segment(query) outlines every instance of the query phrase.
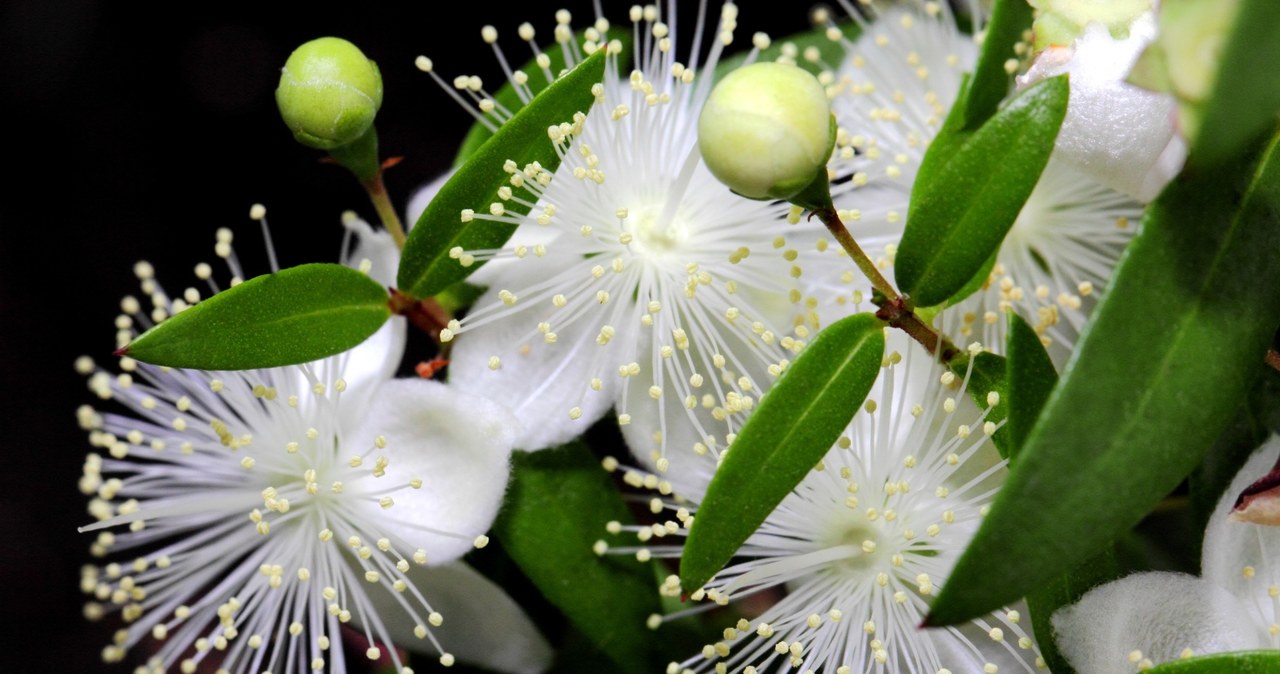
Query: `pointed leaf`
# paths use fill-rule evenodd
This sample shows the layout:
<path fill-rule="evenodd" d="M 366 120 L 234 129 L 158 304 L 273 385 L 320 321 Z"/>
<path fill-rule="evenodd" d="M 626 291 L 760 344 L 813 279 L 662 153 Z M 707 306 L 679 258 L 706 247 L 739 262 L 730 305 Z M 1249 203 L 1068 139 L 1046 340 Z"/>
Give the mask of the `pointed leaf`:
<path fill-rule="evenodd" d="M 1154 202 L 1076 349 L 993 506 L 932 607 L 929 624 L 952 624 L 985 613 L 1032 591 L 1043 582 L 1075 566 L 1132 526 L 1197 465 L 1204 453 L 1232 418 L 1280 321 L 1280 265 L 1275 264 L 1275 241 L 1280 240 L 1280 160 L 1275 149 L 1278 137 L 1253 161 L 1241 160 L 1210 173 L 1184 173 Z"/>
<path fill-rule="evenodd" d="M 1213 654 L 1165 663 L 1148 670 L 1145 674 L 1271 674 L 1280 670 L 1280 651 L 1253 651 Z"/>
<path fill-rule="evenodd" d="M 464 279 L 481 266 L 481 261 L 466 268 L 450 256 L 450 250 L 457 246 L 467 250 L 495 248 L 503 245 L 515 229 L 515 225 L 479 219 L 464 222 L 461 214 L 467 208 L 484 214 L 492 203 L 503 202 L 507 215 L 523 215 L 529 208 L 513 200 L 500 202 L 498 189 L 509 184 L 510 176 L 502 167 L 510 159 L 520 168 L 537 161 L 545 170 L 553 173 L 561 161 L 547 134 L 548 127 L 571 121 L 576 112 L 588 112 L 595 99 L 591 86 L 604 78 L 605 50 L 600 49 L 548 87 L 510 119 L 458 169 L 427 207 L 410 233 L 403 252 L 396 282 L 400 290 L 416 298 L 429 297 Z"/>
<path fill-rule="evenodd" d="M 501 545 L 546 598 L 567 616 L 602 651 L 614 658 L 618 672 L 646 672 L 655 669 L 645 619 L 661 610 L 652 568 L 627 557 L 599 557 L 592 548 L 604 535 L 608 521 L 631 521 L 631 516 L 607 474 L 583 444 L 571 444 L 559 448 L 513 454 L 513 477 L 506 501 L 494 528 Z"/>
<path fill-rule="evenodd" d="M 822 330 L 780 377 L 736 437 L 708 487 L 682 552 L 680 575 L 685 593 L 697 590 L 719 570 L 777 506 L 830 449 L 855 414 L 879 374 L 884 350 L 883 323 L 870 314 L 860 314 L 839 320 Z"/>
<path fill-rule="evenodd" d="M 1034 187 L 1052 150 L 1066 110 L 1069 87 L 1064 76 L 1040 81 L 1010 101 L 972 135 L 957 143 L 932 144 L 925 158 L 921 173 L 913 188 L 906 227 L 895 262 L 895 274 L 901 290 L 918 306 L 930 306 L 942 303 L 964 288 L 1000 245 Z M 951 156 L 938 166 L 938 152 Z"/>
<path fill-rule="evenodd" d="M 460 166 L 495 133 L 483 124 L 476 122 L 465 136 L 454 162 L 455 167 Z M 508 78 L 492 97 L 496 105 L 509 111 L 517 111 L 526 104 Z M 546 75 L 533 57 L 519 69 L 528 76 L 526 86 L 535 97 L 550 85 Z M 565 51 L 558 46 L 551 48 L 543 48 L 541 52 L 548 60 L 548 70 L 554 77 L 566 68 Z M 627 30 L 610 32 L 609 39 L 621 43 L 622 50 L 618 57 L 620 63 L 625 63 L 631 46 L 631 32 Z M 574 41 L 581 45 L 586 37 L 580 32 L 575 34 Z"/>
<path fill-rule="evenodd" d="M 1023 40 L 1023 32 L 1032 26 L 1032 9 L 1026 0 L 995 0 L 991 13 L 991 18 L 984 32 L 981 50 L 974 72 L 972 84 L 962 101 L 965 129 L 976 129 L 992 116 L 1009 91 L 1012 76 L 1005 70 L 1005 63 L 1016 56 L 1014 46 Z"/>
<path fill-rule="evenodd" d="M 346 351 L 375 333 L 390 316 L 387 290 L 367 275 L 355 269 L 337 264 L 306 264 L 257 277 L 215 295 L 172 316 L 142 334 L 123 350 L 123 354 L 141 361 L 165 366 L 214 370 L 235 370 L 273 367 L 308 362 Z"/>
<path fill-rule="evenodd" d="M 1010 407 L 1007 425 L 1015 454 L 1024 443 L 1058 379 L 1058 374 L 1039 336 L 1021 316 L 1014 312 L 1008 312 L 1010 324 L 1006 345 L 1008 393 Z"/>

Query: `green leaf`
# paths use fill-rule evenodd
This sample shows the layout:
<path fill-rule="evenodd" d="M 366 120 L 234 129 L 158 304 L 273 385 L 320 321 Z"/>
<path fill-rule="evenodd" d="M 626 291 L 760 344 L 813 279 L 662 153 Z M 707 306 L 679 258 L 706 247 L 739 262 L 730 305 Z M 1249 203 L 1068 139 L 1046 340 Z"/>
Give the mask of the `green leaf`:
<path fill-rule="evenodd" d="M 460 166 L 495 133 L 483 124 L 478 122 L 473 124 L 463 141 L 454 162 L 455 167 Z M 508 78 L 492 97 L 497 105 L 509 111 L 517 111 L 526 104 Z M 531 93 L 536 96 L 551 84 L 542 69 L 536 63 L 536 59 L 531 59 L 519 69 L 528 75 L 527 86 Z M 565 52 L 558 44 L 542 49 L 549 61 L 548 70 L 554 77 L 566 68 Z M 622 52 L 618 55 L 619 63 L 625 63 L 631 47 L 632 34 L 629 30 L 611 31 L 609 36 L 610 41 L 617 40 L 622 46 Z M 578 32 L 574 39 L 577 44 L 582 44 L 584 40 L 583 34 Z"/>
<path fill-rule="evenodd" d="M 1280 109 L 1280 81 L 1272 68 L 1258 65 L 1280 63 L 1280 10 L 1280 4 L 1272 0 L 1240 0 L 1240 6 L 1234 24 L 1222 47 L 1216 81 L 1200 108 L 1200 122 L 1189 162 L 1203 164 L 1206 168 L 1238 155 L 1248 143 L 1274 124 Z"/>
<path fill-rule="evenodd" d="M 680 567 L 682 587 L 688 594 L 700 588 L 734 555 L 742 544 L 829 450 L 855 414 L 879 374 L 884 351 L 883 323 L 870 314 L 860 314 L 839 320 L 822 330 L 780 377 L 736 437 L 708 487 L 686 541 Z"/>
<path fill-rule="evenodd" d="M 1230 421 L 1280 321 L 1280 265 L 1275 264 L 1275 242 L 1280 239 L 1280 160 L 1276 156 L 1276 137 L 1257 161 L 1239 161 L 1215 172 L 1183 174 L 1154 202 L 1082 337 L 1060 383 L 1050 397 L 990 511 L 932 607 L 929 625 L 953 624 L 984 613 L 1031 592 L 1041 583 L 1075 566 L 1131 527 L 1198 464 L 1203 454 Z"/>
<path fill-rule="evenodd" d="M 974 72 L 972 83 L 962 102 L 965 129 L 976 129 L 992 116 L 1009 91 L 1011 78 L 1004 68 L 1006 61 L 1015 57 L 1014 45 L 1022 41 L 1023 33 L 1032 24 L 1032 9 L 1026 0 L 995 0 L 990 19 L 984 34 L 981 50 Z"/>
<path fill-rule="evenodd" d="M 920 173 L 912 191 L 906 227 L 895 262 L 895 274 L 901 290 L 918 306 L 940 305 L 965 287 L 1000 245 L 1034 187 L 1050 155 L 1066 109 L 1069 88 L 1065 77 L 1054 77 L 1035 84 L 1000 109 L 987 123 L 957 144 L 952 140 L 931 144 Z"/>
<path fill-rule="evenodd" d="M 428 206 L 411 232 L 403 250 L 397 281 L 400 290 L 416 298 L 429 297 L 464 279 L 481 266 L 480 262 L 466 268 L 448 254 L 455 246 L 468 250 L 495 248 L 503 245 L 515 229 L 514 225 L 478 219 L 463 223 L 460 215 L 465 208 L 485 213 L 491 203 L 498 201 L 498 189 L 509 183 L 510 175 L 502 168 L 506 160 L 513 160 L 519 168 L 536 161 L 547 171 L 554 173 L 561 160 L 547 134 L 548 127 L 570 121 L 575 113 L 588 111 L 595 100 L 590 88 L 604 78 L 605 50 L 600 49 L 551 85 L 510 119 L 454 174 Z M 507 215 L 524 215 L 529 207 L 511 200 L 504 202 Z"/>
<path fill-rule="evenodd" d="M 236 370 L 275 367 L 316 360 L 351 349 L 376 332 L 390 316 L 387 290 L 359 270 L 336 264 L 305 264 L 252 279 L 217 294 L 155 325 L 124 348 L 122 354 L 150 364 L 210 370 Z"/>
<path fill-rule="evenodd" d="M 1024 443 L 1058 379 L 1058 374 L 1039 337 L 1031 326 L 1017 313 L 1009 312 L 1009 329 L 1006 346 L 1009 413 L 1007 425 L 1015 456 L 1017 451 Z"/>
<path fill-rule="evenodd" d="M 1266 650 L 1215 654 L 1196 657 L 1164 663 L 1149 670 L 1145 674 L 1269 674 L 1280 671 L 1280 651 Z"/>
<path fill-rule="evenodd" d="M 593 550 L 594 543 L 606 536 L 605 527 L 609 521 L 630 521 L 631 516 L 607 474 L 584 445 L 576 443 L 532 453 L 518 452 L 513 455 L 513 476 L 503 509 L 493 527 L 502 546 L 547 599 L 564 613 L 598 648 L 614 658 L 618 671 L 643 672 L 655 670 L 646 619 L 661 609 L 651 566 L 636 562 L 635 558 L 599 557 Z"/>

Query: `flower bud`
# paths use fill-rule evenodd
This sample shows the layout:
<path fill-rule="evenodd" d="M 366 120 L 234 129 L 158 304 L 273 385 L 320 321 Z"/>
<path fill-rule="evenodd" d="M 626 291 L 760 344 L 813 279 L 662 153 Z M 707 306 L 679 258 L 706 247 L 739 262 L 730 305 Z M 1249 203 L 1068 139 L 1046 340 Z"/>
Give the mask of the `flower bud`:
<path fill-rule="evenodd" d="M 292 53 L 284 66 L 276 93 L 277 105 L 286 124 L 300 143 L 317 149 L 330 150 L 350 143 L 362 137 L 370 128 L 382 101 L 382 84 L 379 68 L 352 43 L 337 37 L 323 37 L 304 43 Z"/>
<path fill-rule="evenodd" d="M 834 130 L 830 105 L 823 86 L 811 74 L 796 66 L 776 63 L 757 63 L 734 70 L 716 85 L 702 109 L 698 127 L 700 148 L 704 162 L 715 177 L 741 195 L 752 198 L 789 199 L 813 182 L 829 158 L 834 142 Z"/>

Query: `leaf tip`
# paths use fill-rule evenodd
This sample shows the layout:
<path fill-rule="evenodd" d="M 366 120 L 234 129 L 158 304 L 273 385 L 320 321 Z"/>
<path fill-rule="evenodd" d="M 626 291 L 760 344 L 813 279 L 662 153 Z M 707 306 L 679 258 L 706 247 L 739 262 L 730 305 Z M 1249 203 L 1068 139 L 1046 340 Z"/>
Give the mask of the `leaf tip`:
<path fill-rule="evenodd" d="M 118 357 L 123 357 L 128 355 L 132 343 L 120 347 L 116 349 L 112 352 L 112 355 Z"/>

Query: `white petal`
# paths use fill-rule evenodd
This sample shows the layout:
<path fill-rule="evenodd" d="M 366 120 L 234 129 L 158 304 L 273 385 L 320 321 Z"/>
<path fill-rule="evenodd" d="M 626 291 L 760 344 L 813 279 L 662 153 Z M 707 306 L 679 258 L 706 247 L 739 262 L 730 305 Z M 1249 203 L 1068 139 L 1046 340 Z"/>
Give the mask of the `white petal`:
<path fill-rule="evenodd" d="M 1280 586 L 1280 527 L 1232 521 L 1228 518 L 1239 494 L 1252 483 L 1267 474 L 1280 456 L 1280 436 L 1274 436 L 1258 448 L 1237 474 L 1217 505 L 1207 527 L 1203 544 L 1202 573 L 1204 577 L 1231 592 L 1254 611 L 1259 625 L 1268 626 L 1278 621 L 1276 599 L 1269 595 L 1270 589 Z"/>
<path fill-rule="evenodd" d="M 434 610 L 444 617 L 443 625 L 428 628 L 439 641 L 444 651 L 452 654 L 460 662 L 507 674 L 539 674 L 549 668 L 554 654 L 552 648 L 523 610 L 503 589 L 461 561 L 436 567 L 413 567 L 407 575 L 411 583 L 422 591 Z M 417 639 L 413 632 L 415 625 L 407 620 L 389 620 L 386 624 L 391 639 L 397 644 L 419 652 L 436 654 L 429 641 Z M 399 610 L 393 603 L 396 599 L 388 592 L 378 592 L 371 595 L 380 615 L 396 615 Z"/>
<path fill-rule="evenodd" d="M 1177 659 L 1187 647 L 1197 654 L 1261 648 L 1266 642 L 1242 604 L 1232 595 L 1209 581 L 1184 574 L 1164 572 L 1138 573 L 1098 587 L 1085 594 L 1078 603 L 1060 609 L 1051 617 L 1059 649 L 1079 674 L 1130 674 L 1138 667 L 1129 657 L 1136 651 L 1156 664 Z"/>
<path fill-rule="evenodd" d="M 383 384 L 374 395 L 363 423 L 344 439 L 344 447 L 369 450 L 364 465 L 373 470 L 375 458 L 385 455 L 396 468 L 422 479 L 421 488 L 387 483 L 384 490 L 361 502 L 361 514 L 412 549 L 423 548 L 432 564 L 453 560 L 471 549 L 473 538 L 487 531 L 500 505 L 509 472 L 509 456 L 514 440 L 515 421 L 505 407 L 437 382 L 418 379 L 397 379 Z M 377 500 L 386 494 L 395 502 L 385 509 Z M 373 449 L 377 436 L 385 437 L 386 449 Z"/>
<path fill-rule="evenodd" d="M 358 268 L 362 261 L 368 259 L 371 264 L 369 275 L 383 285 L 389 287 L 394 286 L 398 268 L 400 253 L 390 234 L 384 230 L 375 230 L 366 222 L 358 218 L 344 220 L 344 225 L 356 238 L 355 244 L 343 263 Z"/>
<path fill-rule="evenodd" d="M 612 407 L 617 377 L 602 378 L 601 391 L 590 390 L 589 382 L 601 368 L 592 359 L 600 355 L 601 347 L 595 343 L 595 333 L 588 332 L 582 321 L 558 332 L 556 344 L 545 344 L 542 335 L 533 330 L 535 320 L 517 316 L 509 316 L 467 331 L 457 337 L 451 358 L 450 381 L 457 389 L 475 393 L 491 399 L 511 409 L 519 421 L 515 447 L 531 451 L 562 444 L 580 435 Z M 477 307 L 498 303 L 499 288 L 494 287 L 476 302 Z M 490 358 L 500 356 L 499 369 L 490 369 Z M 581 412 L 576 419 L 570 413 L 575 407 Z"/>
<path fill-rule="evenodd" d="M 1155 36 L 1155 17 L 1149 13 L 1134 22 L 1127 40 L 1115 40 L 1101 24 L 1090 24 L 1074 45 L 1074 54 L 1061 48 L 1044 51 L 1019 83 L 1025 85 L 1066 72 L 1070 74 L 1070 103 L 1057 142 L 1058 154 L 1101 183 L 1144 202 L 1149 202 L 1180 169 L 1185 157 L 1185 143 L 1175 133 L 1176 104 L 1172 96 L 1156 93 L 1128 84 L 1124 80 L 1137 57 Z"/>

